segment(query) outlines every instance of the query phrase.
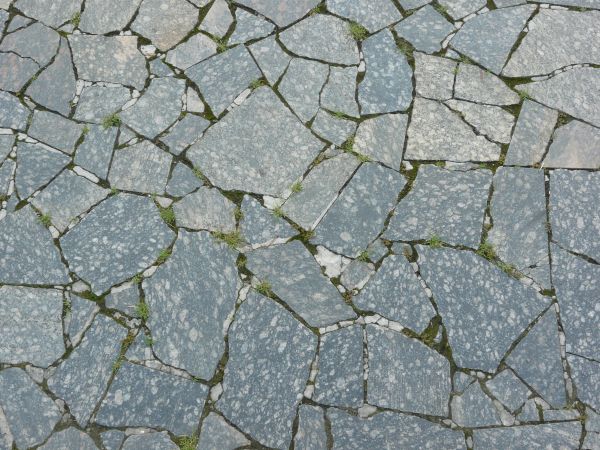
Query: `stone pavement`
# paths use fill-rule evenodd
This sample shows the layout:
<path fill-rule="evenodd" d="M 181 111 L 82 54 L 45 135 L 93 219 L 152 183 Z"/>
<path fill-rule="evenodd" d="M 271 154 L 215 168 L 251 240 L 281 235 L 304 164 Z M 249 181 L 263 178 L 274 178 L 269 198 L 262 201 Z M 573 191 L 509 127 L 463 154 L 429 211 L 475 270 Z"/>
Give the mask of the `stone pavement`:
<path fill-rule="evenodd" d="M 319 449 L 600 449 L 600 0 L 283 0 L 0 0 L 0 450 L 30 449 L 59 450 L 223 450 L 239 448 Z"/>

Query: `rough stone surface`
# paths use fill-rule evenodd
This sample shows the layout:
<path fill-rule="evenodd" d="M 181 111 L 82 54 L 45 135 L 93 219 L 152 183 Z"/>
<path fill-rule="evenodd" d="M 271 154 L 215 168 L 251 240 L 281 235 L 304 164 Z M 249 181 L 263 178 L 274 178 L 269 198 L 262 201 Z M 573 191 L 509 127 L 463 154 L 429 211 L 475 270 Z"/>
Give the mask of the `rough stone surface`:
<path fill-rule="evenodd" d="M 298 414 L 299 418 L 299 425 L 294 440 L 295 448 L 299 450 L 325 450 L 327 447 L 327 435 L 325 429 L 325 422 L 322 408 L 308 405 L 300 405 Z"/>
<path fill-rule="evenodd" d="M 511 105 L 519 103 L 519 96 L 506 85 L 501 79 L 490 73 L 474 65 L 462 63 L 459 63 L 454 90 L 456 98 L 479 103 L 485 103 L 495 105 Z"/>
<path fill-rule="evenodd" d="M 125 27 L 131 19 L 141 2 L 141 0 L 132 0 L 125 2 L 118 0 L 86 0 L 85 9 L 81 16 L 79 28 L 86 32 L 96 34 L 102 34 L 119 30 Z"/>
<path fill-rule="evenodd" d="M 278 0 L 239 0 L 238 3 L 248 7 L 264 15 L 274 21 L 278 26 L 283 27 L 288 25 L 304 16 L 314 7 L 319 3 L 319 0 L 299 0 L 292 2 L 287 2 L 283 4 Z"/>
<path fill-rule="evenodd" d="M 179 226 L 196 230 L 203 230 L 227 232 L 232 232 L 235 228 L 235 205 L 215 189 L 201 187 L 195 192 L 188 195 L 173 207 L 177 220 Z"/>
<path fill-rule="evenodd" d="M 18 98 L 6 92 L 0 91 L 0 127 L 11 128 L 19 130 L 23 130 L 26 128 L 27 122 L 30 112 L 23 104 L 21 104 Z"/>
<path fill-rule="evenodd" d="M 165 432 L 152 432 L 144 434 L 134 435 L 127 438 L 123 444 L 122 450 L 178 450 L 179 448 L 169 437 L 169 435 Z"/>
<path fill-rule="evenodd" d="M 224 450 L 232 450 L 250 444 L 244 435 L 230 425 L 220 416 L 214 413 L 209 413 L 209 415 L 204 419 L 196 450 L 212 450 L 218 448 Z"/>
<path fill-rule="evenodd" d="M 547 424 L 516 427 L 474 430 L 473 441 L 476 448 L 509 448 L 517 450 L 523 450 L 538 447 L 550 446 L 550 448 L 578 448 L 581 429 L 581 425 L 577 422 L 567 422 L 563 423 Z"/>
<path fill-rule="evenodd" d="M 85 134 L 84 141 L 79 145 L 75 154 L 74 162 L 78 165 L 98 176 L 100 179 L 107 179 L 110 164 L 113 157 L 113 150 L 118 132 L 117 128 L 111 127 L 106 129 L 99 125 L 90 125 L 88 133 Z"/>
<path fill-rule="evenodd" d="M 32 195 L 36 190 L 49 183 L 69 162 L 69 158 L 64 154 L 43 145 L 19 142 L 17 146 L 17 169 L 15 179 L 15 186 L 21 198 L 25 199 Z"/>
<path fill-rule="evenodd" d="M 98 448 L 89 435 L 75 428 L 71 427 L 67 429 L 53 434 L 47 442 L 39 448 L 42 450 L 61 450 L 75 448 L 82 450 L 98 450 Z"/>
<path fill-rule="evenodd" d="M 402 161 L 402 155 L 407 124 L 408 119 L 406 115 L 400 114 L 389 114 L 366 120 L 359 125 L 354 142 L 355 150 L 358 152 L 384 164 L 394 169 L 398 170 Z"/>
<path fill-rule="evenodd" d="M 454 26 L 449 22 L 430 5 L 426 5 L 399 23 L 394 28 L 398 35 L 409 42 L 418 50 L 428 53 L 433 53 L 441 50 L 441 42 L 454 30 Z"/>
<path fill-rule="evenodd" d="M 292 57 L 285 53 L 274 37 L 272 36 L 261 40 L 249 46 L 249 49 L 264 75 L 270 84 L 274 84 L 284 72 Z"/>
<path fill-rule="evenodd" d="M 279 85 L 279 91 L 286 101 L 302 122 L 307 122 L 314 117 L 319 109 L 319 100 L 321 91 L 327 79 L 329 72 L 328 67 L 324 64 L 299 58 L 294 58 L 291 61 L 283 78 Z"/>
<path fill-rule="evenodd" d="M 553 141 L 543 161 L 543 166 L 550 168 L 593 169 L 600 169 L 600 129 L 591 126 L 579 121 L 575 120 L 555 130 Z"/>
<path fill-rule="evenodd" d="M 391 0 L 358 0 L 354 1 L 342 0 L 327 0 L 327 6 L 328 10 L 335 14 L 349 19 L 360 24 L 372 32 L 377 31 L 391 24 L 400 20 L 402 16 Z"/>
<path fill-rule="evenodd" d="M 30 136 L 66 153 L 73 153 L 75 145 L 82 133 L 83 127 L 76 123 L 66 119 L 59 115 L 44 111 L 36 111 L 33 115 L 32 122 L 28 132 Z"/>
<path fill-rule="evenodd" d="M 250 196 L 245 196 L 242 201 L 241 208 L 242 217 L 240 227 L 240 231 L 247 243 L 253 245 L 270 244 L 277 240 L 290 238 L 298 233 L 282 218 L 278 217 L 270 211 L 263 207 L 257 200 Z"/>

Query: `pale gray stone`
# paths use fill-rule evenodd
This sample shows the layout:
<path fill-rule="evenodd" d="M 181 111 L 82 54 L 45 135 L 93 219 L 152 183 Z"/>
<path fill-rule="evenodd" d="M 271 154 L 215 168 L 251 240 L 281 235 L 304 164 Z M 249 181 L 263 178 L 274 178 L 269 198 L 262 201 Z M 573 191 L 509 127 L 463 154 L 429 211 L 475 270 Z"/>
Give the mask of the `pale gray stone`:
<path fill-rule="evenodd" d="M 287 447 L 292 437 L 292 428 L 297 406 L 301 398 L 309 373 L 309 367 L 314 356 L 317 342 L 316 336 L 298 322 L 283 308 L 274 302 L 255 293 L 251 293 L 236 313 L 236 319 L 229 330 L 229 360 L 225 370 L 223 385 L 224 393 L 217 403 L 217 407 L 233 423 L 264 445 L 271 447 Z"/>
<path fill-rule="evenodd" d="M 284 27 L 299 19 L 303 16 L 307 14 L 310 10 L 318 5 L 319 0 L 296 0 L 292 2 L 287 2 L 283 3 L 278 0 L 239 0 L 238 3 L 248 7 L 260 13 L 274 21 L 280 27 Z"/>
<path fill-rule="evenodd" d="M 29 26 L 18 30 L 5 36 L 0 45 L 0 51 L 7 52 L 12 52 L 23 58 L 31 59 L 38 63 L 40 67 L 46 66 L 56 54 L 59 46 L 60 36 L 55 31 L 50 28 L 45 26 L 38 22 L 35 22 Z"/>
<path fill-rule="evenodd" d="M 11 133 L 11 134 L 0 135 L 0 165 L 11 152 L 13 148 L 13 144 L 15 143 L 15 135 Z"/>
<path fill-rule="evenodd" d="M 20 198 L 26 199 L 37 190 L 49 182 L 68 164 L 70 160 L 66 155 L 62 153 L 39 144 L 32 144 L 20 141 L 17 146 L 17 169 L 15 179 L 15 185 Z"/>
<path fill-rule="evenodd" d="M 499 78 L 493 74 L 473 65 L 460 63 L 456 78 L 454 96 L 459 99 L 480 103 L 485 103 L 499 106 L 518 104 L 520 101 L 518 94 L 513 91 Z"/>
<path fill-rule="evenodd" d="M 414 52 L 415 66 L 416 92 L 423 97 L 438 100 L 448 100 L 452 98 L 455 75 L 455 70 L 457 66 L 457 62 L 449 59 L 433 56 L 418 52 Z"/>
<path fill-rule="evenodd" d="M 123 105 L 131 99 L 130 90 L 122 86 L 99 86 L 95 85 L 84 88 L 76 106 L 75 119 L 100 124 L 106 117 L 110 116 L 120 110 Z"/>
<path fill-rule="evenodd" d="M 94 293 L 100 294 L 112 286 L 133 276 L 146 268 L 154 262 L 160 252 L 170 244 L 174 235 L 161 219 L 157 209 L 149 198 L 128 194 L 118 194 L 107 199 L 95 208 L 74 228 L 61 238 L 61 245 L 66 259 L 70 264 L 73 271 L 89 282 Z"/>
<path fill-rule="evenodd" d="M 249 46 L 250 51 L 254 57 L 261 70 L 270 84 L 275 84 L 276 82 L 284 72 L 292 58 L 286 53 L 282 49 L 273 35 Z"/>
<path fill-rule="evenodd" d="M 117 0 L 86 0 L 85 9 L 81 15 L 80 22 L 78 28 L 86 32 L 94 34 L 103 34 L 124 29 L 129 22 L 140 5 L 141 0 L 129 0 L 125 1 Z"/>
<path fill-rule="evenodd" d="M 571 369 L 571 373 L 574 383 L 577 388 L 577 395 L 580 400 L 585 403 L 596 409 L 600 408 L 600 363 L 594 360 L 579 357 L 575 355 L 568 354 L 567 359 Z"/>
<path fill-rule="evenodd" d="M 181 154 L 185 149 L 198 140 L 202 135 L 206 128 L 210 125 L 209 121 L 201 117 L 192 114 L 188 114 L 177 122 L 161 140 L 163 142 L 169 147 L 169 151 L 174 154 L 177 155 Z"/>
<path fill-rule="evenodd" d="M 174 75 L 173 70 L 159 58 L 154 58 L 156 59 L 151 60 L 149 65 L 150 67 L 150 73 L 159 77 L 170 77 Z"/>
<path fill-rule="evenodd" d="M 217 52 L 217 44 L 211 39 L 205 35 L 200 33 L 197 33 L 184 42 L 168 52 L 165 61 L 183 70 L 184 70 L 213 55 Z"/>
<path fill-rule="evenodd" d="M 240 8 L 237 8 L 235 13 L 236 21 L 236 26 L 233 34 L 229 37 L 228 42 L 230 44 L 235 44 L 242 43 L 260 38 L 269 34 L 273 31 L 274 27 L 271 23 L 256 15 L 248 12 Z"/>
<path fill-rule="evenodd" d="M 70 310 L 68 310 L 65 320 L 65 323 L 68 319 L 68 326 L 66 327 L 66 331 L 73 346 L 78 345 L 84 332 L 91 324 L 95 316 L 100 309 L 97 303 L 82 298 L 77 296 L 70 296 Z"/>
<path fill-rule="evenodd" d="M 509 410 L 513 412 L 520 408 L 525 402 L 530 394 L 529 390 L 516 376 L 511 370 L 507 369 L 502 371 L 489 381 L 486 382 L 486 386 L 492 394 L 506 406 Z"/>
<path fill-rule="evenodd" d="M 439 0 L 440 5 L 441 5 L 445 8 L 447 13 L 454 19 L 459 19 L 477 11 L 486 6 L 486 0 Z"/>
<path fill-rule="evenodd" d="M 453 24 L 449 22 L 430 5 L 427 5 L 404 19 L 393 28 L 400 36 L 412 44 L 415 49 L 428 53 L 433 53 L 441 50 L 441 43 L 455 28 Z"/>
<path fill-rule="evenodd" d="M 430 0 L 399 0 L 400 5 L 406 10 L 410 10 L 418 8 L 430 2 Z"/>
<path fill-rule="evenodd" d="M 36 110 L 33 115 L 32 123 L 28 131 L 30 136 L 66 153 L 72 154 L 76 143 L 83 131 L 83 126 L 54 113 Z"/>
<path fill-rule="evenodd" d="M 175 165 L 168 183 L 166 187 L 166 192 L 170 195 L 178 197 L 187 195 L 195 190 L 203 184 L 200 180 L 189 167 L 179 162 Z"/>
<path fill-rule="evenodd" d="M 72 18 L 74 14 L 80 10 L 81 0 L 17 0 L 13 5 L 28 16 L 38 20 L 52 27 L 58 27 Z"/>
<path fill-rule="evenodd" d="M 196 450 L 234 450 L 249 444 L 249 442 L 243 434 L 230 425 L 220 416 L 211 412 L 203 421 L 201 432 Z"/>
<path fill-rule="evenodd" d="M 240 225 L 240 231 L 244 238 L 245 242 L 251 245 L 269 244 L 278 239 L 285 239 L 290 238 L 298 233 L 293 227 L 280 217 L 276 217 L 273 213 L 262 206 L 259 201 L 250 196 L 244 196 L 241 206 L 242 219 Z"/>
<path fill-rule="evenodd" d="M 20 102 L 18 98 L 6 92 L 0 91 L 0 127 L 7 128 L 11 128 L 19 130 L 25 130 L 30 115 L 30 111 Z"/>
<path fill-rule="evenodd" d="M 39 66 L 31 59 L 22 58 L 14 53 L 0 53 L 0 67 L 4 68 L 0 72 L 0 90 L 15 92 L 20 91 L 23 87 L 39 70 Z"/>
<path fill-rule="evenodd" d="M 579 448 L 579 442 L 581 431 L 581 424 L 577 422 L 545 424 L 486 429 L 478 429 L 473 431 L 473 440 L 475 448 L 480 448 L 522 450 L 528 450 L 534 448 L 541 448 L 572 449 Z"/>
<path fill-rule="evenodd" d="M 357 126 L 355 122 L 342 118 L 337 117 L 321 109 L 320 109 L 312 124 L 311 129 L 322 138 L 340 146 L 346 141 L 355 133 Z"/>
<path fill-rule="evenodd" d="M 98 448 L 89 435 L 77 429 L 70 427 L 68 429 L 58 432 L 51 436 L 47 442 L 38 449 L 43 450 L 64 450 L 68 449 L 89 450 L 98 450 Z"/>
<path fill-rule="evenodd" d="M 569 123 L 557 129 L 554 134 L 553 141 L 543 162 L 543 167 L 554 168 L 591 169 L 600 169 L 600 129 L 586 124 L 579 121 L 574 120 Z"/>
<path fill-rule="evenodd" d="M 490 140 L 507 145 L 511 140 L 511 134 L 515 120 L 514 116 L 499 106 L 484 105 L 458 100 L 450 100 L 445 102 L 450 108 L 462 115 L 463 119 L 469 124 L 480 134 L 485 136 Z"/>
<path fill-rule="evenodd" d="M 135 315 L 135 310 L 140 298 L 139 284 L 135 283 L 128 283 L 126 284 L 112 289 L 110 293 L 105 297 L 105 307 L 113 309 L 117 309 L 129 315 Z"/>
<path fill-rule="evenodd" d="M 325 422 L 323 410 L 316 406 L 302 404 L 299 408 L 298 415 L 299 419 L 298 424 L 298 429 L 294 438 L 294 448 L 298 450 L 324 450 L 328 448 L 327 443 L 327 435 L 325 429 Z"/>
<path fill-rule="evenodd" d="M 402 160 L 402 156 L 406 131 L 408 116 L 404 114 L 388 114 L 365 120 L 361 122 L 356 133 L 354 144 L 354 149 L 359 153 L 368 156 L 373 160 L 378 161 L 394 169 L 399 170 Z"/>
<path fill-rule="evenodd" d="M 168 433 L 164 432 L 153 432 L 129 436 L 122 445 L 122 450 L 178 450 L 179 448 L 169 437 Z"/>
<path fill-rule="evenodd" d="M 372 264 L 364 262 L 358 260 L 354 260 L 348 264 L 342 273 L 340 281 L 347 289 L 352 290 L 363 286 L 375 272 L 374 267 Z"/>
<path fill-rule="evenodd" d="M 534 399 L 528 399 L 525 403 L 521 410 L 517 416 L 518 420 L 522 422 L 537 422 L 542 420 L 540 411 Z"/>
<path fill-rule="evenodd" d="M 353 117 L 359 117 L 358 107 L 355 96 L 357 73 L 356 67 L 330 67 L 327 82 L 320 95 L 320 103 L 322 107 L 334 112 L 340 112 Z"/>
<path fill-rule="evenodd" d="M 420 272 L 432 291 L 445 325 L 454 359 L 459 367 L 465 367 L 493 372 L 513 342 L 547 305 L 547 301 L 532 288 L 524 285 L 506 274 L 489 262 L 470 252 L 452 249 L 434 249 L 423 246 L 417 246 Z"/>
<path fill-rule="evenodd" d="M 79 145 L 75 154 L 74 163 L 93 173 L 102 179 L 107 179 L 109 170 L 109 166 L 113 156 L 113 151 L 116 141 L 118 129 L 114 127 L 105 128 L 99 125 L 89 125 L 89 130 L 84 137 L 84 141 Z"/>
<path fill-rule="evenodd" d="M 315 61 L 311 61 L 299 58 L 294 58 L 291 61 L 286 72 L 279 85 L 278 90 L 302 122 L 308 122 L 316 115 L 319 109 L 319 100 L 321 91 L 328 77 L 329 69 L 327 65 Z"/>
<path fill-rule="evenodd" d="M 461 427 L 477 427 L 497 425 L 502 425 L 498 412 L 495 407 L 491 398 L 484 393 L 479 383 L 475 382 L 468 386 L 461 395 L 454 396 L 451 403 L 452 413 L 452 420 Z"/>
<path fill-rule="evenodd" d="M 196 230 L 203 230 L 227 232 L 231 232 L 235 230 L 235 221 L 234 217 L 235 209 L 235 204 L 221 194 L 217 189 L 205 187 L 201 187 L 195 192 L 188 195 L 178 202 L 173 207 L 177 220 L 179 226 Z"/>
<path fill-rule="evenodd" d="M 392 1 L 388 0 L 327 0 L 327 7 L 328 11 L 351 20 L 362 25 L 371 32 L 375 32 L 387 26 L 400 20 L 402 16 Z"/>
<path fill-rule="evenodd" d="M 228 3 L 224 0 L 215 0 L 204 17 L 200 26 L 200 29 L 206 31 L 212 35 L 220 37 L 224 36 L 227 32 L 234 19 L 229 9 Z"/>

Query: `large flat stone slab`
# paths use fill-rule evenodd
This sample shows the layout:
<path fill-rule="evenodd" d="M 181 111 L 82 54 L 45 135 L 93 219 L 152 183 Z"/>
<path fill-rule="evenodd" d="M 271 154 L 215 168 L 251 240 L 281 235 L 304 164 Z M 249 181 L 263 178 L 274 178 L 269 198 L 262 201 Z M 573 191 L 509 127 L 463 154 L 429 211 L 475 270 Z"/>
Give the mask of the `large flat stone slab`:
<path fill-rule="evenodd" d="M 142 0 L 132 0 L 125 2 L 118 0 L 86 0 L 85 9 L 81 15 L 80 22 L 78 27 L 83 31 L 94 34 L 103 34 L 115 31 L 119 31 L 127 25 L 133 16 Z"/>
<path fill-rule="evenodd" d="M 212 412 L 204 419 L 196 450 L 211 450 L 215 449 L 226 450 L 234 450 L 238 448 L 249 444 L 249 442 L 243 434 L 229 424 L 220 416 Z"/>
<path fill-rule="evenodd" d="M 550 168 L 591 169 L 600 169 L 600 129 L 576 120 L 574 120 L 557 129 L 554 134 L 552 143 L 543 161 L 543 166 Z"/>
<path fill-rule="evenodd" d="M 372 32 L 377 31 L 391 24 L 400 20 L 402 16 L 392 1 L 388 0 L 357 0 L 353 1 L 343 0 L 327 0 L 327 10 L 335 14 L 347 18 L 355 22 L 360 24 Z"/>
<path fill-rule="evenodd" d="M 98 448 L 94 442 L 88 434 L 73 427 L 65 429 L 52 435 L 45 444 L 38 448 L 42 450 L 61 450 L 74 448 L 81 450 L 98 450 Z"/>
<path fill-rule="evenodd" d="M 40 188 L 47 184 L 69 163 L 70 159 L 63 153 L 52 149 L 46 146 L 38 144 L 32 144 L 20 141 L 17 145 L 17 169 L 15 177 L 15 186 L 20 198 L 25 199 L 29 197 Z"/>
<path fill-rule="evenodd" d="M 286 2 L 282 4 L 279 0 L 239 0 L 238 3 L 248 7 L 264 15 L 274 21 L 278 26 L 282 27 L 286 26 L 299 19 L 306 14 L 319 3 L 319 0 L 299 0 L 292 2 Z"/>
<path fill-rule="evenodd" d="M 473 435 L 473 441 L 476 448 L 494 448 L 529 449 L 537 447 L 550 446 L 550 448 L 578 448 L 581 431 L 581 425 L 577 422 L 532 425 L 513 427 L 474 430 Z"/>

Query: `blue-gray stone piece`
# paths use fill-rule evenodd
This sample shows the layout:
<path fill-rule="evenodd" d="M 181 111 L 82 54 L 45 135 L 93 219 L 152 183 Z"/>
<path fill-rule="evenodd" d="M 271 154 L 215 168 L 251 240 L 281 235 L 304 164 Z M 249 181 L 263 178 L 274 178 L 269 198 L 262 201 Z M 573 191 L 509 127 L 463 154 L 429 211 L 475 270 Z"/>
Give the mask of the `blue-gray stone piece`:
<path fill-rule="evenodd" d="M 322 138 L 338 146 L 340 146 L 354 134 L 357 127 L 355 122 L 343 118 L 339 118 L 321 109 L 320 109 L 312 123 L 311 129 Z"/>
<path fill-rule="evenodd" d="M 10 154 L 13 148 L 13 144 L 15 143 L 15 135 L 10 132 L 7 134 L 0 134 L 0 166 L 4 162 L 5 158 Z"/>
<path fill-rule="evenodd" d="M 292 58 L 281 48 L 274 36 L 270 36 L 255 43 L 249 46 L 250 51 L 254 57 L 260 69 L 270 84 L 275 84 L 276 82 L 284 72 Z"/>
<path fill-rule="evenodd" d="M 373 160 L 378 161 L 395 170 L 399 170 L 402 162 L 402 156 L 408 119 L 408 115 L 402 114 L 388 114 L 368 119 L 360 123 L 354 139 L 354 149 L 359 153 L 367 156 Z"/>
<path fill-rule="evenodd" d="M 236 26 L 233 33 L 228 40 L 228 44 L 237 44 L 260 38 L 269 34 L 273 31 L 274 27 L 271 23 L 256 15 L 248 12 L 238 7 L 235 14 L 236 18 Z"/>
<path fill-rule="evenodd" d="M 363 386 L 363 330 L 361 326 L 356 325 L 327 333 L 321 337 L 319 356 L 319 366 L 315 384 L 314 400 L 320 403 L 342 407 L 356 408 L 362 406 L 364 393 Z"/>
<path fill-rule="evenodd" d="M 584 358 L 571 354 L 567 354 L 567 360 L 571 369 L 571 374 L 575 385 L 577 389 L 577 397 L 583 402 L 598 410 L 600 407 L 600 362 Z"/>
<path fill-rule="evenodd" d="M 543 167 L 552 168 L 591 169 L 591 170 L 600 169 L 600 129 L 579 121 L 574 120 L 556 130 L 553 137 L 553 141 L 549 148 L 548 152 L 544 158 Z"/>
<path fill-rule="evenodd" d="M 122 450 L 178 450 L 179 448 L 169 437 L 168 433 L 164 432 L 153 432 L 129 436 L 122 445 Z"/>
<path fill-rule="evenodd" d="M 11 52 L 16 54 L 23 58 L 34 60 L 41 67 L 46 66 L 56 54 L 59 47 L 60 36 L 56 31 L 38 22 L 35 22 L 29 26 L 18 30 L 5 36 L 0 45 L 0 51 L 5 52 Z"/>
<path fill-rule="evenodd" d="M 234 450 L 249 444 L 249 442 L 243 434 L 229 424 L 220 416 L 212 412 L 204 419 L 196 450 Z"/>
<path fill-rule="evenodd" d="M 94 85 L 83 89 L 76 107 L 75 119 L 100 124 L 106 117 L 110 116 L 120 110 L 123 105 L 129 101 L 131 97 L 129 89 L 122 86 L 102 86 Z"/>
<path fill-rule="evenodd" d="M 520 408 L 525 402 L 530 394 L 529 390 L 517 376 L 509 369 L 505 369 L 485 383 L 489 391 L 508 408 L 513 412 Z"/>
<path fill-rule="evenodd" d="M 362 25 L 371 32 L 377 31 L 391 24 L 400 20 L 402 16 L 392 1 L 388 0 L 327 0 L 327 7 L 328 11 L 351 20 Z"/>
<path fill-rule="evenodd" d="M 89 131 L 84 135 L 84 140 L 77 148 L 74 159 L 74 163 L 93 173 L 101 179 L 107 179 L 110 163 L 112 159 L 118 131 L 118 129 L 114 127 L 105 128 L 99 125 L 88 125 Z"/>
<path fill-rule="evenodd" d="M 181 197 L 190 193 L 202 185 L 200 180 L 189 167 L 182 163 L 177 163 L 172 172 L 168 183 L 166 187 L 166 192 L 170 195 L 177 197 Z"/>
<path fill-rule="evenodd" d="M 241 4 L 258 12 L 269 18 L 280 27 L 284 27 L 299 19 L 308 13 L 313 8 L 317 6 L 320 0 L 296 0 L 292 2 L 285 2 L 283 3 L 279 0 L 239 0 L 237 3 Z"/>
<path fill-rule="evenodd" d="M 404 111 L 408 108 L 412 100 L 413 87 L 412 82 L 412 70 L 407 61 L 405 55 L 399 51 L 390 30 L 384 30 L 370 37 L 363 42 L 362 47 L 366 69 L 365 76 L 358 88 L 358 98 L 362 114 L 371 114 Z"/>
<path fill-rule="evenodd" d="M 169 151 L 175 155 L 179 155 L 184 150 L 199 139 L 207 128 L 211 123 L 202 117 L 191 114 L 188 114 L 175 124 L 161 140 L 163 142 L 169 147 Z"/>
<path fill-rule="evenodd" d="M 73 346 L 76 346 L 80 341 L 86 329 L 91 325 L 96 314 L 99 310 L 99 306 L 94 302 L 74 295 L 70 297 L 69 307 L 65 319 L 65 324 L 66 332 Z"/>
<path fill-rule="evenodd" d="M 236 319 L 229 330 L 229 358 L 223 381 L 223 394 L 217 403 L 217 408 L 234 424 L 265 446 L 287 448 L 292 438 L 292 427 L 297 407 L 303 393 L 317 344 L 316 336 L 296 320 L 285 309 L 274 302 L 253 292 L 246 299 L 236 313 Z"/>
<path fill-rule="evenodd" d="M 316 115 L 319 109 L 319 100 L 321 92 L 328 76 L 329 70 L 327 65 L 314 61 L 297 58 L 291 60 L 286 72 L 279 85 L 278 90 L 292 109 L 302 122 L 308 122 Z"/>
<path fill-rule="evenodd" d="M 573 449 L 579 448 L 579 443 L 581 432 L 581 423 L 574 421 L 570 422 L 521 426 L 501 428 L 481 429 L 473 430 L 473 438 L 474 448 L 483 449 L 497 449 L 528 450 L 534 448 Z"/>
<path fill-rule="evenodd" d="M 103 446 L 108 450 L 117 450 L 121 449 L 121 446 L 125 438 L 125 432 L 118 430 L 109 430 L 101 433 L 100 436 Z"/>
<path fill-rule="evenodd" d="M 321 107 L 337 113 L 343 113 L 349 116 L 355 117 L 359 117 L 358 105 L 355 97 L 357 73 L 357 68 L 353 67 L 330 67 L 329 72 L 329 76 L 320 96 L 320 103 Z"/>
<path fill-rule="evenodd" d="M 235 213 L 236 207 L 234 203 L 223 195 L 216 189 L 203 186 L 192 193 L 187 195 L 181 200 L 173 205 L 173 209 L 177 219 L 178 226 L 196 230 L 205 230 L 223 232 L 234 232 L 236 227 L 235 218 Z"/>
<path fill-rule="evenodd" d="M 66 119 L 59 115 L 46 111 L 40 111 L 38 110 L 34 112 L 32 122 L 28 132 L 30 136 L 47 144 L 55 148 L 70 154 L 74 152 L 75 144 L 81 135 L 83 130 L 83 126 L 70 120 Z"/>
<path fill-rule="evenodd" d="M 168 52 L 165 61 L 170 64 L 180 69 L 184 70 L 205 59 L 217 53 L 217 45 L 214 41 L 204 34 L 199 33 L 192 36 L 187 40 Z M 161 59 L 157 58 L 152 61 L 152 72 L 158 74 L 155 70 L 159 68 L 171 74 L 171 69 L 163 63 Z"/>
<path fill-rule="evenodd" d="M 451 403 L 452 411 L 452 420 L 461 427 L 477 427 L 498 425 L 502 425 L 499 414 L 491 398 L 485 394 L 479 383 L 475 382 L 468 386 L 461 395 L 454 396 Z"/>
<path fill-rule="evenodd" d="M 52 435 L 45 444 L 38 448 L 41 450 L 64 450 L 68 449 L 89 450 L 98 450 L 98 448 L 92 439 L 84 432 L 72 427 L 63 430 Z"/>
<path fill-rule="evenodd" d="M 433 53 L 441 50 L 441 43 L 455 28 L 453 24 L 449 22 L 430 5 L 426 5 L 399 23 L 394 28 L 398 35 L 408 41 L 418 50 L 428 53 Z"/>
<path fill-rule="evenodd" d="M 175 235 L 160 218 L 158 210 L 149 198 L 128 194 L 118 194 L 107 199 L 95 208 L 74 228 L 61 238 L 61 245 L 65 256 L 73 271 L 79 274 L 84 280 L 89 281 L 94 293 L 99 294 L 111 287 L 133 276 L 151 265 L 156 259 L 161 251 L 169 245 Z"/>
<path fill-rule="evenodd" d="M 70 158 L 62 153 L 39 144 L 32 144 L 21 141 L 17 143 L 17 169 L 15 177 L 15 183 L 16 189 L 21 199 L 26 199 L 38 189 L 52 180 L 69 162 Z"/>
<path fill-rule="evenodd" d="M 141 0 L 129 0 L 124 2 L 120 0 L 86 0 L 85 9 L 81 15 L 78 28 L 88 33 L 95 34 L 103 34 L 115 31 L 119 31 L 127 26 L 132 17 L 137 10 Z"/>
<path fill-rule="evenodd" d="M 113 309 L 117 309 L 129 315 L 135 315 L 136 306 L 139 302 L 140 296 L 139 288 L 137 283 L 127 283 L 112 289 L 105 299 L 105 307 Z"/>
<path fill-rule="evenodd" d="M 325 450 L 328 448 L 327 443 L 328 438 L 325 429 L 324 411 L 320 407 L 303 404 L 299 406 L 298 414 L 299 420 L 298 425 L 298 429 L 294 438 L 294 448 L 298 450 Z"/>
<path fill-rule="evenodd" d="M 31 113 L 20 101 L 17 97 L 12 95 L 7 92 L 0 91 L 0 127 L 5 128 L 11 128 L 19 130 L 23 130 L 27 127 L 28 118 Z"/>
<path fill-rule="evenodd" d="M 13 5 L 28 16 L 36 19 L 48 25 L 56 28 L 68 21 L 72 18 L 74 14 L 80 10 L 81 0 L 54 0 L 50 1 L 44 0 L 17 0 Z"/>
<path fill-rule="evenodd" d="M 250 196 L 244 196 L 241 207 L 242 218 L 240 224 L 240 231 L 247 243 L 251 245 L 269 244 L 278 239 L 285 239 L 290 238 L 298 233 L 293 227 L 286 222 L 283 218 L 277 217 L 272 212 L 263 207 L 257 200 Z"/>

